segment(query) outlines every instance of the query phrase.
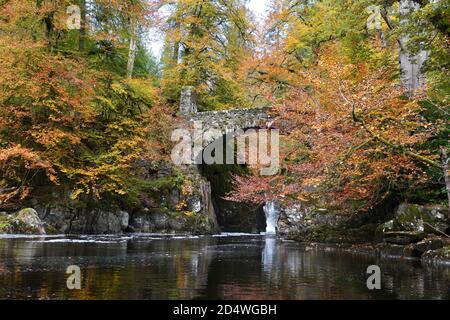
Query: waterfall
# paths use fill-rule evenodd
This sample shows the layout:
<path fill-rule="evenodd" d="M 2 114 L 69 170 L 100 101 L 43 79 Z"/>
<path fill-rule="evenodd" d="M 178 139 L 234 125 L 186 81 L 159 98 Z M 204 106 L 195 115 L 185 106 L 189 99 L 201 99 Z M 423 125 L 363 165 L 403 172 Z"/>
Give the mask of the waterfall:
<path fill-rule="evenodd" d="M 278 203 L 275 201 L 270 201 L 263 207 L 266 217 L 266 234 L 276 234 L 276 229 L 279 217 L 280 211 Z"/>

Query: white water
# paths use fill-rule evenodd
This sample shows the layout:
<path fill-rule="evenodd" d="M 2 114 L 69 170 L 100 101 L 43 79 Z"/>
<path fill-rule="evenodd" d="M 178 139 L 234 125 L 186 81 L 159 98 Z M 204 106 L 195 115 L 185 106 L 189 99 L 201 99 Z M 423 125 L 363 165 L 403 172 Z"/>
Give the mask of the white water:
<path fill-rule="evenodd" d="M 266 217 L 266 234 L 276 234 L 276 229 L 279 217 L 279 213 L 280 213 L 279 207 L 276 201 L 270 201 L 263 207 Z"/>

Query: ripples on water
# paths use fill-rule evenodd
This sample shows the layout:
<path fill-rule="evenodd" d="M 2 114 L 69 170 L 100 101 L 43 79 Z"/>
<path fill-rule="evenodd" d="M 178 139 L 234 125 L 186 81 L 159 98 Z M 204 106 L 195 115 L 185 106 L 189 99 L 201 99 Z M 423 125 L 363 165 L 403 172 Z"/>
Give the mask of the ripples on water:
<path fill-rule="evenodd" d="M 0 299 L 212 299 L 405 299 L 450 299 L 450 268 L 424 268 L 418 262 L 396 261 L 378 261 L 370 256 L 352 253 L 339 249 L 307 246 L 279 240 L 273 237 L 258 236 L 246 234 L 225 234 L 208 237 L 182 236 L 170 236 L 159 234 L 145 235 L 103 236 L 67 236 L 31 237 L 15 236 L 0 238 Z M 66 287 L 66 268 L 70 265 L 79 265 L 82 271 L 82 291 L 69 291 Z M 366 286 L 367 267 L 377 263 L 383 271 L 381 291 L 369 291 Z"/>

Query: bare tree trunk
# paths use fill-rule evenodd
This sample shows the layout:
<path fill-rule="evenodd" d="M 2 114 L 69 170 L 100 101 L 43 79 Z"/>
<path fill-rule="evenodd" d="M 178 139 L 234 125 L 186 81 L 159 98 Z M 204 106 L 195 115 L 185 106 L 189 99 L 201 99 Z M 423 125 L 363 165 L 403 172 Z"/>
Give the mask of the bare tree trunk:
<path fill-rule="evenodd" d="M 80 8 L 81 18 L 80 22 L 79 39 L 79 51 L 84 51 L 85 47 L 86 33 L 86 27 L 87 23 L 86 19 L 87 15 L 86 0 L 80 0 Z"/>
<path fill-rule="evenodd" d="M 176 40 L 173 47 L 172 60 L 174 64 L 178 64 L 180 56 L 180 42 Z M 181 27 L 179 22 L 176 22 L 173 28 L 177 30 L 180 35 L 181 33 Z"/>
<path fill-rule="evenodd" d="M 131 36 L 130 40 L 129 51 L 127 67 L 127 79 L 131 79 L 133 75 L 137 46 L 137 22 L 133 17 L 130 22 L 131 26 Z"/>
<path fill-rule="evenodd" d="M 422 68 L 427 60 L 429 55 L 427 51 L 423 50 L 419 50 L 417 54 L 411 54 L 407 48 L 410 40 L 408 36 L 406 35 L 399 39 L 400 47 L 399 57 L 401 72 L 401 82 L 404 88 L 412 95 L 416 92 L 415 91 L 425 85 L 425 76 L 422 70 Z M 409 22 L 409 15 L 421 6 L 416 2 L 411 0 L 400 0 L 400 5 L 399 9 L 400 13 L 400 23 L 405 24 Z"/>
<path fill-rule="evenodd" d="M 441 153 L 443 165 L 444 174 L 444 178 L 446 186 L 447 196 L 448 194 L 449 207 L 448 216 L 450 220 L 450 160 L 448 156 L 447 150 L 445 147 L 441 147 Z"/>

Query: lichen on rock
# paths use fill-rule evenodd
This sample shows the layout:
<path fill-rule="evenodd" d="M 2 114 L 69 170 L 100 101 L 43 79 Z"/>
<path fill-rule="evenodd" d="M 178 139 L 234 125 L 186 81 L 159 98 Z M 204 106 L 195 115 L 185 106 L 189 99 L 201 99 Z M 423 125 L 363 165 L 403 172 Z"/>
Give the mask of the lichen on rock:
<path fill-rule="evenodd" d="M 40 219 L 37 213 L 34 209 L 30 208 L 26 208 L 12 215 L 8 215 L 2 214 L 0 218 L 0 233 L 9 234 L 41 235 L 47 234 L 46 228 L 46 224 Z"/>

